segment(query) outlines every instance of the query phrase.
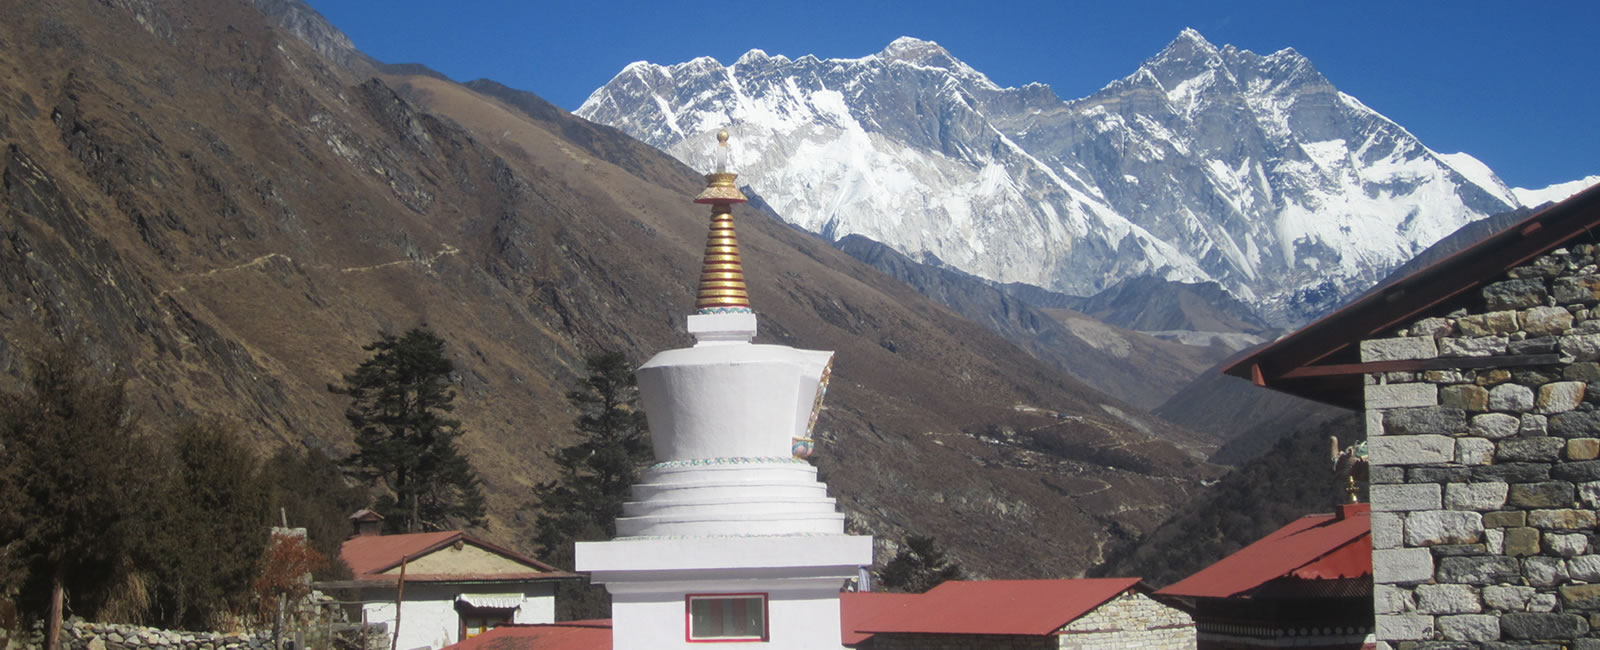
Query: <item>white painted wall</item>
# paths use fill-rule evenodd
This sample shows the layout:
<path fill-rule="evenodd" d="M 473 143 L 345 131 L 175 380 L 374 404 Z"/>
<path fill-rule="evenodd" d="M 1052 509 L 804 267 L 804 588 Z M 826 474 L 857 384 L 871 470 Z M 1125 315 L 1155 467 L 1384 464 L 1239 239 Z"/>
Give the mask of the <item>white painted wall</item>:
<path fill-rule="evenodd" d="M 462 585 L 461 584 L 407 583 L 405 593 L 405 600 L 400 609 L 399 650 L 413 650 L 417 648 L 439 648 L 459 641 L 460 620 L 455 603 L 460 595 L 470 593 L 497 594 L 521 592 L 523 597 L 514 617 L 514 623 L 552 623 L 555 617 L 555 582 Z M 362 589 L 362 599 L 369 602 L 362 606 L 368 623 L 387 623 L 391 632 L 395 629 L 395 590 L 391 588 L 379 589 Z"/>

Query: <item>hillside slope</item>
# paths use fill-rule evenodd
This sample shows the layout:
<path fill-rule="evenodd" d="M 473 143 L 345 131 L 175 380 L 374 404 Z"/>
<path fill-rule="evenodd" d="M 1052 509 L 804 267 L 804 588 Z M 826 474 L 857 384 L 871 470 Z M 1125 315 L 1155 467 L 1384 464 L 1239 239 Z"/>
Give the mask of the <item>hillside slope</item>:
<path fill-rule="evenodd" d="M 484 478 L 493 522 L 484 536 L 526 551 L 529 487 L 553 474 L 548 452 L 572 441 L 564 393 L 580 375 L 583 355 L 604 348 L 621 348 L 639 362 L 655 351 L 681 345 L 705 231 L 705 210 L 688 202 L 703 183 L 694 171 L 618 132 L 554 111 L 538 112 L 530 95 L 512 104 L 426 74 L 364 78 L 314 52 L 294 33 L 328 34 L 300 12 L 296 31 L 272 25 L 254 6 L 237 0 L 0 2 L 0 149 L 0 221 L 7 243 L 0 251 L 0 366 L 14 379 L 21 354 L 42 337 L 81 336 L 101 365 L 124 368 L 147 412 L 208 414 L 236 423 L 260 450 L 303 443 L 339 455 L 352 449 L 341 399 L 325 389 L 365 357 L 359 346 L 386 332 L 426 323 L 451 343 L 466 450 Z M 981 575 L 1074 575 L 1168 516 L 1214 469 L 1177 444 L 1191 435 L 1062 375 L 1004 341 L 804 233 L 743 209 L 736 213 L 763 340 L 839 351 L 821 431 L 820 462 L 856 529 L 884 534 L 931 533 Z"/>

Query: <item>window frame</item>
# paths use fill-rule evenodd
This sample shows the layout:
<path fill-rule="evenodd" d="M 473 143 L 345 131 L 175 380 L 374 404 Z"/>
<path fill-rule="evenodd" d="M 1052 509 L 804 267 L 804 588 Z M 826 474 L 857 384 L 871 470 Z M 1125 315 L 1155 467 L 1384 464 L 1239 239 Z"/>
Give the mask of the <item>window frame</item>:
<path fill-rule="evenodd" d="M 757 642 L 764 643 L 770 641 L 770 595 L 766 592 L 740 592 L 736 593 L 698 593 L 685 595 L 685 643 L 748 643 Z M 693 608 L 695 600 L 733 600 L 735 599 L 759 599 L 761 608 L 761 629 L 758 636 L 696 637 L 693 630 Z"/>

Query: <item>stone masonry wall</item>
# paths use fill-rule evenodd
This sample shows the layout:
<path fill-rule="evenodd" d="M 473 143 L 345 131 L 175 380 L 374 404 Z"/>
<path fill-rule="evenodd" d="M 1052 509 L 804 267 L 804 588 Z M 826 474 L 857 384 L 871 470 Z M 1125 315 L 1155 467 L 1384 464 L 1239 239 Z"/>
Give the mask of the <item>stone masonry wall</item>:
<path fill-rule="evenodd" d="M 62 646 L 64 650 L 268 650 L 274 646 L 269 631 L 252 635 L 172 631 L 133 625 L 85 622 L 81 619 L 73 618 L 62 622 Z M 44 646 L 44 631 L 41 623 L 31 630 L 13 632 L 0 630 L 0 648 L 7 650 L 38 650 Z"/>
<path fill-rule="evenodd" d="M 1193 650 L 1196 646 L 1196 632 L 1193 620 L 1187 613 L 1160 603 L 1139 592 L 1129 591 L 1074 621 L 1061 630 L 1059 647 L 1063 649 L 1084 649 Z"/>
<path fill-rule="evenodd" d="M 1388 338 L 1363 341 L 1362 360 L 1461 359 L 1427 371 L 1371 373 L 1366 378 L 1367 433 L 1370 452 L 1375 624 L 1380 647 L 1405 649 L 1520 648 L 1600 650 L 1600 547 L 1594 538 L 1600 497 L 1600 317 L 1600 274 L 1592 245 L 1556 250 L 1508 273 L 1502 281 L 1484 287 L 1476 307 L 1414 322 Z"/>

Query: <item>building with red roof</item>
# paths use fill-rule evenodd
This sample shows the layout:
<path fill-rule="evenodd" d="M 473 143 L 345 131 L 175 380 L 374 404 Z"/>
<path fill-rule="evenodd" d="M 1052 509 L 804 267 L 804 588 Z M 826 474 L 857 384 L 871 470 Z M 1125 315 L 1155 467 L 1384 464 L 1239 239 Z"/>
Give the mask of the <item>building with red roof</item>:
<path fill-rule="evenodd" d="M 446 647 L 445 650 L 611 650 L 611 621 L 607 619 L 589 620 L 539 624 L 503 624 L 474 637 Z"/>
<path fill-rule="evenodd" d="M 1284 647 L 1351 650 L 1360 649 L 1373 631 L 1372 602 L 1371 517 L 1369 504 L 1346 504 L 1332 514 L 1309 515 L 1299 519 L 1185 579 L 1158 591 L 1158 595 L 1189 602 L 1193 612 L 1199 649 L 1206 650 Z"/>
<path fill-rule="evenodd" d="M 1600 620 L 1600 599 L 1582 597 L 1598 591 L 1600 558 L 1591 542 L 1600 513 L 1600 437 L 1600 185 L 1534 213 L 1443 258 L 1396 275 L 1340 309 L 1272 343 L 1248 352 L 1223 371 L 1264 387 L 1363 412 L 1366 441 L 1369 450 L 1374 595 L 1371 609 L 1377 643 L 1399 647 L 1583 647 L 1596 641 L 1592 622 Z"/>
<path fill-rule="evenodd" d="M 949 581 L 923 594 L 856 594 L 844 601 L 847 608 L 865 605 L 868 611 L 853 613 L 846 608 L 845 619 L 853 630 L 846 632 L 846 646 L 874 650 L 945 648 L 999 649 L 1136 647 L 1147 650 L 1178 650 L 1195 648 L 1194 624 L 1187 613 L 1152 598 L 1149 590 L 1136 578 L 1093 579 Z"/>
<path fill-rule="evenodd" d="M 407 649 L 440 647 L 470 638 L 500 623 L 548 623 L 554 620 L 555 585 L 561 580 L 576 579 L 576 575 L 457 531 L 388 535 L 379 534 L 380 515 L 364 510 L 351 516 L 359 534 L 343 542 L 339 556 L 353 572 L 365 622 L 386 624 L 391 633 L 398 635 L 397 647 Z"/>

